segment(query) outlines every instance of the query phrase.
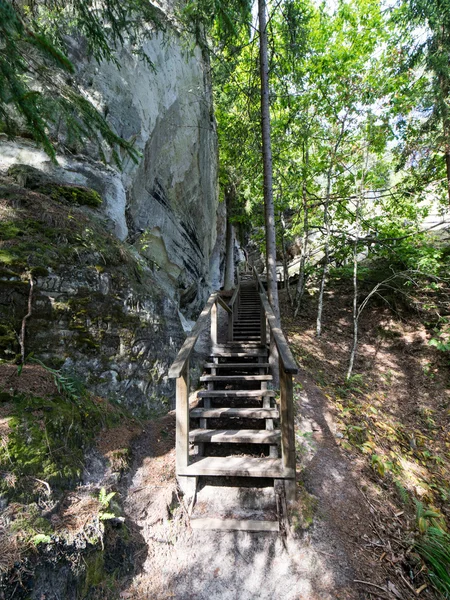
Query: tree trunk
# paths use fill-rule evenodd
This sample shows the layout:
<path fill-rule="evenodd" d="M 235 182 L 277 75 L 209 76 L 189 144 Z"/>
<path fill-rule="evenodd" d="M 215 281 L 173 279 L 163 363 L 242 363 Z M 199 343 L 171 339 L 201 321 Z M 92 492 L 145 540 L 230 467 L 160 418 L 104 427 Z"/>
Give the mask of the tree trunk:
<path fill-rule="evenodd" d="M 321 280 L 319 294 L 318 308 L 316 326 L 316 333 L 317 337 L 321 337 L 322 324 L 323 302 L 324 292 L 329 269 L 329 250 L 330 234 L 329 211 L 329 202 L 331 191 L 331 187 L 332 165 L 330 167 L 327 174 L 327 187 L 324 211 L 325 238 L 324 251 L 324 263 Z"/>
<path fill-rule="evenodd" d="M 224 290 L 230 290 L 234 288 L 235 281 L 234 264 L 234 229 L 231 221 L 232 199 L 232 194 L 225 190 L 226 198 L 227 221 L 226 226 L 226 257 L 224 281 Z"/>
<path fill-rule="evenodd" d="M 304 215 L 303 226 L 302 245 L 299 272 L 299 278 L 296 291 L 296 307 L 294 315 L 296 317 L 300 309 L 302 299 L 305 287 L 305 271 L 307 250 L 308 246 L 309 230 L 309 213 L 306 192 L 306 186 L 303 184 L 303 207 Z"/>
<path fill-rule="evenodd" d="M 358 245 L 361 234 L 361 227 L 362 211 L 361 206 L 364 202 L 364 190 L 366 174 L 368 170 L 369 160 L 368 144 L 367 147 L 364 166 L 362 171 L 360 187 L 360 196 L 357 200 L 355 213 L 356 219 L 355 225 L 356 229 L 355 234 L 355 239 L 353 251 L 353 341 L 349 361 L 349 365 L 346 377 L 347 382 L 352 374 L 358 343 L 358 330 L 360 311 L 358 305 Z"/>
<path fill-rule="evenodd" d="M 259 51 L 260 61 L 261 95 L 261 122 L 263 157 L 264 185 L 265 226 L 266 248 L 266 265 L 268 298 L 277 319 L 280 320 L 276 266 L 276 243 L 274 211 L 272 157 L 271 142 L 269 96 L 267 36 L 266 19 L 266 7 L 265 0 L 258 0 L 259 31 L 260 37 Z"/>
<path fill-rule="evenodd" d="M 346 380 L 349 380 L 352 374 L 358 341 L 358 317 L 359 319 L 358 310 L 358 284 L 357 280 L 358 264 L 357 256 L 358 236 L 358 231 L 357 231 L 354 245 L 353 256 L 353 341 L 350 355 L 348 371 L 347 370 Z"/>
<path fill-rule="evenodd" d="M 287 292 L 288 296 L 291 306 L 293 305 L 293 299 L 291 293 L 289 281 L 289 276 L 288 263 L 286 241 L 284 233 L 285 231 L 285 221 L 284 214 L 282 211 L 281 216 L 281 227 L 282 225 L 281 238 L 282 243 L 283 263 L 284 285 Z"/>

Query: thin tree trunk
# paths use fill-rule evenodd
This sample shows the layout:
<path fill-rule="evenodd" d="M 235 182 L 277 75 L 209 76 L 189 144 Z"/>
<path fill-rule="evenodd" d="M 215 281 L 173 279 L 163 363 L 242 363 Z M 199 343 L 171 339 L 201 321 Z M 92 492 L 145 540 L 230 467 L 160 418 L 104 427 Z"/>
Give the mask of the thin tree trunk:
<path fill-rule="evenodd" d="M 277 319 L 280 320 L 276 266 L 276 243 L 274 209 L 273 190 L 273 180 L 270 119 L 269 96 L 268 63 L 266 16 L 266 7 L 265 0 L 258 0 L 258 10 L 260 41 L 259 48 L 261 88 L 261 122 L 263 157 L 264 185 L 265 224 L 266 244 L 266 265 L 268 298 Z"/>
<path fill-rule="evenodd" d="M 235 279 L 234 266 L 234 229 L 230 219 L 231 219 L 232 202 L 232 193 L 227 189 L 226 194 L 227 224 L 226 222 L 226 260 L 225 264 L 224 287 L 225 290 L 230 290 L 234 288 Z"/>
<path fill-rule="evenodd" d="M 283 211 L 280 215 L 281 227 L 281 239 L 282 245 L 283 265 L 284 287 L 286 289 L 291 306 L 293 305 L 293 300 L 290 288 L 289 279 L 289 274 L 287 252 L 287 248 L 285 236 L 284 231 L 285 233 L 286 224 Z"/>
<path fill-rule="evenodd" d="M 358 241 L 358 232 L 357 232 L 354 244 L 353 255 L 353 341 L 350 355 L 348 371 L 347 370 L 346 380 L 349 380 L 352 374 L 358 341 L 358 321 L 359 317 L 358 312 L 358 304 L 357 300 L 358 296 L 358 283 L 357 279 L 358 267 L 357 251 Z"/>
<path fill-rule="evenodd" d="M 322 325 L 323 301 L 326 282 L 329 270 L 329 250 L 330 234 L 329 211 L 329 202 L 331 191 L 331 186 L 332 166 L 330 166 L 327 175 L 327 186 L 325 203 L 324 208 L 325 241 L 324 248 L 324 264 L 320 286 L 319 294 L 318 307 L 316 326 L 316 333 L 317 337 L 321 337 Z"/>
<path fill-rule="evenodd" d="M 358 244 L 360 240 L 361 232 L 361 205 L 364 201 L 364 195 L 365 177 L 368 170 L 369 158 L 368 143 L 367 143 L 365 159 L 361 177 L 360 188 L 360 194 L 356 201 L 355 214 L 356 219 L 355 226 L 356 226 L 355 239 L 353 250 L 353 341 L 349 360 L 349 364 L 346 379 L 348 381 L 352 374 L 358 343 L 358 334 L 360 310 L 358 306 Z"/>
<path fill-rule="evenodd" d="M 299 272 L 299 278 L 296 291 L 296 307 L 294 315 L 296 317 L 299 311 L 305 288 L 305 270 L 307 253 L 309 234 L 309 212 L 306 191 L 306 186 L 304 183 L 303 188 L 303 209 L 304 215 L 303 224 L 302 245 Z"/>
<path fill-rule="evenodd" d="M 331 191 L 331 181 L 333 168 L 338 149 L 344 136 L 345 130 L 345 126 L 348 114 L 347 112 L 341 121 L 340 132 L 333 149 L 327 174 L 327 184 L 324 210 L 325 240 L 324 253 L 325 251 L 324 261 L 324 265 L 320 287 L 317 317 L 316 328 L 316 333 L 317 337 L 320 337 L 322 329 L 322 323 L 323 303 L 324 291 L 328 275 L 330 258 L 329 253 L 329 249 L 331 233 L 329 219 L 329 207 Z"/>

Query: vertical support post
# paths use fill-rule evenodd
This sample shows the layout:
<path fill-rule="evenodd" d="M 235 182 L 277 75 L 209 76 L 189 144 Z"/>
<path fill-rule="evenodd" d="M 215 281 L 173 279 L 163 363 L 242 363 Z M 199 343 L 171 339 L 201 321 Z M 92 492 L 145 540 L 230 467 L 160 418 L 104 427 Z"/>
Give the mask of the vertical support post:
<path fill-rule="evenodd" d="M 289 469 L 293 471 L 293 479 L 286 481 L 286 496 L 289 503 L 295 501 L 295 443 L 294 422 L 293 399 L 293 386 L 292 375 L 285 372 L 283 363 L 280 359 L 279 364 L 280 392 L 280 418 L 281 440 L 282 464 L 284 469 Z"/>
<path fill-rule="evenodd" d="M 218 336 L 218 332 L 217 309 L 217 302 L 214 302 L 214 303 L 211 309 L 211 344 L 213 347 L 217 345 Z"/>
<path fill-rule="evenodd" d="M 235 303 L 231 308 L 232 312 L 230 315 L 228 312 L 228 341 L 233 341 L 233 334 L 235 318 Z"/>
<path fill-rule="evenodd" d="M 261 302 L 261 322 L 260 326 L 261 330 L 261 344 L 266 346 L 267 342 L 267 338 L 266 317 L 264 309 Z"/>
<path fill-rule="evenodd" d="M 188 465 L 189 457 L 189 360 L 187 360 L 180 376 L 176 380 L 176 466 L 177 474 L 184 471 Z"/>

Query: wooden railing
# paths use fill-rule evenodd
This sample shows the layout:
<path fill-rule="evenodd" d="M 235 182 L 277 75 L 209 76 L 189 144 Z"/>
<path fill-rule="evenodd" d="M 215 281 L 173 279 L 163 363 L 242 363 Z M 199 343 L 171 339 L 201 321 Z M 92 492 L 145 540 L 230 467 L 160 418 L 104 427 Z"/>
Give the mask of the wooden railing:
<path fill-rule="evenodd" d="M 218 345 L 218 325 L 217 310 L 219 305 L 228 313 L 228 330 L 232 332 L 237 305 L 236 300 L 239 294 L 239 285 L 235 290 L 229 306 L 217 292 L 212 293 L 209 298 L 189 335 L 186 339 L 168 373 L 169 378 L 176 378 L 176 464 L 177 472 L 181 471 L 188 466 L 189 454 L 189 368 L 190 358 L 200 333 L 206 328 L 209 316 L 211 316 L 210 332 L 211 346 Z"/>
<path fill-rule="evenodd" d="M 278 355 L 280 395 L 280 414 L 281 448 L 283 468 L 295 471 L 295 442 L 293 396 L 293 382 L 292 375 L 298 373 L 298 368 L 287 341 L 275 316 L 268 300 L 267 294 L 255 269 L 252 270 L 259 290 L 262 308 L 261 315 L 261 330 L 262 340 L 266 341 L 267 332 L 270 332 L 270 346 L 272 357 L 276 359 Z M 295 480 L 292 486 L 286 485 L 287 498 L 292 500 L 295 495 Z"/>

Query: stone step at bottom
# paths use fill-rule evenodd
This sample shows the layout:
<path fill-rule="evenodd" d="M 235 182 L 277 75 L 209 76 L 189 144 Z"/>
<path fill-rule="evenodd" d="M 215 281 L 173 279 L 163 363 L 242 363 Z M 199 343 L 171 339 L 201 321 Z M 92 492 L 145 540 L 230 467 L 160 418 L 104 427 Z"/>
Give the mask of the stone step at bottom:
<path fill-rule="evenodd" d="M 241 531 L 262 532 L 268 532 L 277 533 L 280 531 L 279 522 L 275 521 L 250 520 L 246 519 L 242 520 L 234 519 L 208 518 L 190 518 L 190 524 L 192 529 L 199 530 Z"/>

